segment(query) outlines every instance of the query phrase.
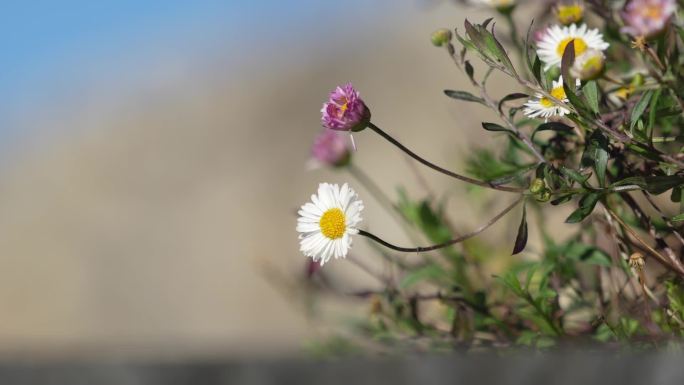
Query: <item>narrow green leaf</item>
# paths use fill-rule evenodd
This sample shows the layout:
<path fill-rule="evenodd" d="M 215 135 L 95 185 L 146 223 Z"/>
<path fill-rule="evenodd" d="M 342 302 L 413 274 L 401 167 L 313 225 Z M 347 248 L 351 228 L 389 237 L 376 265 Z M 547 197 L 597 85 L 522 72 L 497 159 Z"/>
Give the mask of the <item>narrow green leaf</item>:
<path fill-rule="evenodd" d="M 474 102 L 486 105 L 485 100 L 465 91 L 451 90 L 444 90 L 445 95 L 453 99 L 465 101 Z"/>
<path fill-rule="evenodd" d="M 485 35 L 485 41 L 492 51 L 497 59 L 509 70 L 514 77 L 518 76 L 516 71 L 503 45 L 499 42 L 494 33 L 494 27 L 492 27 L 492 32 Z M 512 37 L 515 39 L 516 37 Z"/>
<path fill-rule="evenodd" d="M 657 107 L 660 97 L 662 89 L 658 89 L 652 96 L 649 108 L 650 109 L 649 114 L 648 123 L 646 127 L 646 131 L 649 138 L 649 144 L 653 142 L 654 131 L 654 127 L 657 114 Z"/>
<path fill-rule="evenodd" d="M 584 195 L 580 201 L 579 208 L 572 213 L 565 221 L 567 223 L 576 223 L 580 222 L 590 215 L 599 200 L 601 196 L 600 194 L 595 192 L 591 192 Z"/>
<path fill-rule="evenodd" d="M 674 175 L 668 176 L 628 177 L 612 184 L 611 188 L 623 186 L 635 185 L 653 194 L 658 195 L 670 189 L 679 187 L 684 185 L 684 176 Z"/>
<path fill-rule="evenodd" d="M 581 160 L 583 166 L 588 167 L 593 167 L 597 177 L 601 186 L 605 186 L 605 176 L 608 158 L 609 158 L 608 147 L 608 139 L 599 130 L 595 130 L 589 138 L 588 138 L 586 147 Z"/>
<path fill-rule="evenodd" d="M 512 100 L 516 100 L 520 99 L 527 98 L 530 96 L 524 93 L 513 93 L 507 95 L 500 100 L 498 106 L 499 111 L 502 112 L 502 108 L 504 103 Z"/>
<path fill-rule="evenodd" d="M 575 58 L 575 42 L 573 38 L 566 46 L 564 51 L 562 55 L 561 64 L 561 73 L 563 77 L 564 84 L 568 85 L 568 86 L 574 93 L 575 87 L 575 83 L 573 80 L 571 83 L 570 69 L 573 65 Z"/>
<path fill-rule="evenodd" d="M 557 122 L 549 122 L 539 125 L 533 132 L 531 136 L 532 141 L 538 132 L 545 131 L 555 131 L 561 133 L 573 133 L 573 128 L 563 123 Z"/>
<path fill-rule="evenodd" d="M 590 173 L 586 175 L 581 174 L 579 171 L 568 168 L 564 166 L 560 166 L 560 171 L 574 181 L 582 185 L 588 180 L 591 175 L 591 173 Z"/>
<path fill-rule="evenodd" d="M 670 218 L 669 220 L 672 222 L 680 222 L 684 221 L 684 213 L 680 214 Z"/>
<path fill-rule="evenodd" d="M 467 59 L 465 62 L 465 69 L 468 76 L 471 80 L 472 81 L 474 81 L 474 69 L 470 62 Z"/>
<path fill-rule="evenodd" d="M 653 90 L 650 90 L 645 92 L 637 103 L 632 110 L 630 117 L 630 130 L 633 130 L 638 121 L 641 117 L 648 106 L 651 98 L 653 94 Z"/>
<path fill-rule="evenodd" d="M 448 278 L 448 275 L 443 268 L 439 266 L 434 264 L 430 264 L 413 271 L 406 275 L 399 284 L 400 288 L 405 289 L 409 288 L 421 282 L 426 281 L 438 281 Z"/>
<path fill-rule="evenodd" d="M 528 231 L 526 219 L 526 206 L 527 205 L 523 204 L 523 213 L 521 221 L 516 238 L 512 254 L 513 255 L 517 254 L 524 250 L 527 243 L 528 237 Z"/>
<path fill-rule="evenodd" d="M 586 98 L 588 102 L 589 106 L 594 113 L 599 113 L 599 92 L 597 82 L 592 80 L 592 81 L 587 82 L 587 84 L 583 87 L 583 91 Z"/>
<path fill-rule="evenodd" d="M 515 133 L 513 131 L 502 126 L 494 123 L 482 122 L 482 126 L 485 130 L 495 132 L 505 132 L 513 134 Z"/>
<path fill-rule="evenodd" d="M 534 66 L 533 62 L 530 57 L 529 52 L 530 54 L 530 39 L 532 28 L 534 24 L 534 19 L 533 19 L 528 27 L 525 40 L 525 51 L 524 49 L 525 60 L 527 64 L 529 70 L 531 74 L 535 74 Z"/>

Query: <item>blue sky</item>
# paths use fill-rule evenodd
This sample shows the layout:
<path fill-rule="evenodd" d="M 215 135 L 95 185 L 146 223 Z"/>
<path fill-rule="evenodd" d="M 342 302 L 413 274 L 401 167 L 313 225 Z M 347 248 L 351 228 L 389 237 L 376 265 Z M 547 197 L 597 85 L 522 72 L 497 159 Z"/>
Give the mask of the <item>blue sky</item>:
<path fill-rule="evenodd" d="M 28 1 L 2 1 L 0 8 L 0 102 L 0 135 L 10 130 L 6 119 L 27 113 L 25 108 L 34 108 L 41 95 L 50 94 L 51 88 L 68 87 L 71 82 L 78 83 L 102 63 L 141 53 L 141 47 L 176 50 L 193 47 L 199 43 L 212 44 L 211 39 L 222 39 L 221 44 L 227 46 L 232 41 L 247 38 L 259 39 L 259 30 L 265 30 L 261 37 L 279 30 L 300 29 L 302 20 L 309 22 L 317 20 L 316 15 L 325 14 L 331 5 L 339 7 L 339 3 L 316 0 L 242 0 L 185 0 L 76 0 Z M 346 1 L 343 6 L 364 6 L 365 0 Z"/>

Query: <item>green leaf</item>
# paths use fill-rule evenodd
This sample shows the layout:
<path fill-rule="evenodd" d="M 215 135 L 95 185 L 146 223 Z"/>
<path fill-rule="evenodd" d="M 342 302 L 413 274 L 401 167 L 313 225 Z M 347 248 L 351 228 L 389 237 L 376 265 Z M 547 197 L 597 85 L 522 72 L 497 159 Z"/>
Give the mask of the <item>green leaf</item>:
<path fill-rule="evenodd" d="M 521 221 L 516 238 L 513 250 L 512 255 L 515 255 L 523 251 L 527 243 L 528 237 L 528 229 L 526 219 L 526 206 L 527 205 L 523 204 L 523 213 Z"/>
<path fill-rule="evenodd" d="M 482 126 L 485 130 L 495 132 L 505 132 L 513 134 L 515 133 L 513 131 L 502 126 L 494 123 L 482 122 Z"/>
<path fill-rule="evenodd" d="M 550 203 L 555 206 L 558 205 L 565 203 L 571 200 L 574 195 L 575 194 L 569 193 L 571 194 L 562 195 L 559 197 L 551 201 Z"/>
<path fill-rule="evenodd" d="M 451 98 L 464 101 L 473 102 L 479 103 L 483 105 L 487 105 L 483 99 L 465 91 L 451 90 L 444 90 L 445 95 Z"/>
<path fill-rule="evenodd" d="M 555 131 L 561 133 L 573 133 L 573 128 L 563 123 L 557 122 L 548 122 L 540 125 L 534 130 L 531 136 L 531 140 L 533 140 L 535 136 L 538 132 L 545 131 Z"/>
<path fill-rule="evenodd" d="M 667 176 L 629 177 L 614 183 L 610 186 L 612 188 L 622 186 L 635 185 L 653 194 L 658 195 L 670 189 L 684 185 L 684 176 L 673 175 Z"/>
<path fill-rule="evenodd" d="M 567 176 L 574 181 L 580 184 L 580 185 L 584 185 L 591 175 L 591 173 L 584 175 L 579 172 L 579 171 L 568 168 L 564 166 L 560 166 L 560 172 Z"/>
<path fill-rule="evenodd" d="M 434 264 L 430 264 L 417 269 L 412 271 L 405 276 L 400 283 L 400 288 L 405 289 L 409 288 L 421 282 L 426 281 L 435 281 L 439 282 L 441 280 L 447 279 L 448 275 L 442 267 L 438 265 Z"/>
<path fill-rule="evenodd" d="M 503 104 L 508 101 L 526 98 L 530 97 L 529 96 L 529 95 L 522 93 L 511 93 L 513 94 L 509 94 L 504 97 L 499 101 L 498 108 L 499 112 L 503 113 L 502 108 Z"/>
<path fill-rule="evenodd" d="M 470 62 L 471 61 L 466 60 L 465 63 L 465 69 L 468 76 L 471 80 L 471 81 L 475 81 L 474 78 L 474 69 Z"/>
<path fill-rule="evenodd" d="M 581 199 L 579 203 L 579 208 L 572 213 L 565 221 L 567 223 L 576 223 L 580 222 L 590 215 L 600 198 L 601 194 L 595 192 L 591 192 L 584 195 Z"/>
<path fill-rule="evenodd" d="M 591 81 L 587 82 L 583 88 L 583 92 L 588 102 L 589 106 L 594 113 L 599 113 L 599 92 L 598 87 L 596 81 Z"/>
<path fill-rule="evenodd" d="M 533 18 L 527 30 L 525 41 L 525 48 L 524 52 L 526 61 L 528 68 L 533 75 L 535 74 L 535 71 L 533 62 L 530 57 L 529 53 L 530 49 L 530 39 L 532 28 L 534 24 L 534 20 Z"/>
<path fill-rule="evenodd" d="M 515 272 L 511 271 L 507 271 L 503 276 L 494 276 L 514 293 L 517 297 L 524 297 L 525 294 Z"/>
<path fill-rule="evenodd" d="M 511 174 L 505 175 L 488 181 L 495 185 L 501 185 L 506 184 L 524 175 L 533 169 L 537 167 L 537 163 L 533 163 L 522 167 Z"/>
<path fill-rule="evenodd" d="M 633 130 L 636 124 L 639 120 L 648 106 L 651 98 L 653 94 L 653 90 L 650 90 L 645 92 L 637 103 L 632 110 L 630 118 L 630 131 Z"/>
<path fill-rule="evenodd" d="M 561 64 L 561 72 L 563 79 L 564 85 L 567 85 L 574 95 L 575 85 L 574 79 L 571 78 L 570 73 L 570 69 L 573 65 L 575 58 L 575 41 L 573 38 L 566 46 L 564 51 L 562 55 Z M 566 94 L 568 92 L 566 89 Z M 572 82 L 569 80 L 573 80 Z"/>
<path fill-rule="evenodd" d="M 657 108 L 658 102 L 660 98 L 661 93 L 661 89 L 658 89 L 652 96 L 649 108 L 650 109 L 649 114 L 648 123 L 646 127 L 646 131 L 649 137 L 649 143 L 652 144 L 652 140 L 654 132 L 654 127 L 657 114 Z"/>
<path fill-rule="evenodd" d="M 582 262 L 595 265 L 606 266 L 612 266 L 611 261 L 608 255 L 597 247 L 575 240 L 567 244 L 564 254 L 567 258 L 578 262 Z"/>
<path fill-rule="evenodd" d="M 490 50 L 494 53 L 495 57 L 509 70 L 514 77 L 517 77 L 517 73 L 506 51 L 500 42 L 496 38 L 494 34 L 494 27 L 492 27 L 492 32 L 490 33 L 488 32 L 484 34 L 485 38 L 485 42 Z"/>
<path fill-rule="evenodd" d="M 597 177 L 601 186 L 605 186 L 605 174 L 609 155 L 608 150 L 608 139 L 599 130 L 595 130 L 587 141 L 587 144 L 581 160 L 582 165 L 586 167 L 593 167 Z"/>
<path fill-rule="evenodd" d="M 684 221 L 684 213 L 677 215 L 670 218 L 669 220 L 672 222 L 680 222 Z"/>

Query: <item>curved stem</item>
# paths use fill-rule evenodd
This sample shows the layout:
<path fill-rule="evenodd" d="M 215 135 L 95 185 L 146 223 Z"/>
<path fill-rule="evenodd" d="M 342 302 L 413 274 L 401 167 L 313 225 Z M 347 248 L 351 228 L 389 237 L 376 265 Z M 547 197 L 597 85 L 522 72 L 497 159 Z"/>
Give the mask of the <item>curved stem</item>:
<path fill-rule="evenodd" d="M 411 229 L 407 220 L 396 205 L 392 201 L 372 179 L 360 168 L 355 166 L 354 163 L 350 163 L 347 167 L 348 172 L 364 186 L 368 190 L 387 212 L 387 213 L 395 218 L 399 223 L 407 237 L 413 242 L 417 242 L 417 237 Z"/>
<path fill-rule="evenodd" d="M 520 203 L 525 197 L 521 195 L 518 199 L 489 221 L 471 232 L 437 245 L 410 248 L 397 246 L 390 243 L 380 238 L 375 235 L 363 230 L 359 230 L 359 234 L 368 238 L 390 249 L 401 252 L 426 252 L 444 248 L 462 242 L 479 234 L 490 227 Z"/>
<path fill-rule="evenodd" d="M 521 193 L 527 189 L 524 189 L 515 187 L 501 186 L 488 182 L 474 179 L 458 174 L 434 164 L 428 161 L 416 154 L 398 141 L 385 132 L 373 123 L 369 123 L 368 127 L 379 135 L 422 164 L 434 170 L 456 179 L 475 185 L 501 191 Z"/>

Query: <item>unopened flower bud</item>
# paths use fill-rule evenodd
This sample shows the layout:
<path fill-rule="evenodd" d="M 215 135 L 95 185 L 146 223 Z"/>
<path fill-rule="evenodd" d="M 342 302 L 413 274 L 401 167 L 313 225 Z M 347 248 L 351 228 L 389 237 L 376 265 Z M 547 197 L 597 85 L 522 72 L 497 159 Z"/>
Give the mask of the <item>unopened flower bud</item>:
<path fill-rule="evenodd" d="M 583 15 L 584 9 L 582 5 L 578 3 L 573 3 L 571 4 L 561 4 L 557 6 L 556 11 L 556 15 L 557 19 L 561 24 L 566 25 L 574 24 L 579 22 L 583 19 Z"/>
<path fill-rule="evenodd" d="M 545 189 L 545 184 L 544 180 L 540 178 L 535 178 L 532 182 L 530 186 L 529 191 L 534 194 L 538 194 L 540 192 L 544 189 Z"/>
<path fill-rule="evenodd" d="M 343 167 L 350 163 L 351 156 L 351 152 L 348 134 L 333 130 L 323 130 L 315 139 L 311 151 L 311 157 L 316 166 Z"/>
<path fill-rule="evenodd" d="M 630 86 L 633 87 L 639 87 L 643 85 L 645 81 L 644 79 L 644 75 L 641 73 L 637 72 L 632 79 L 630 83 Z"/>
<path fill-rule="evenodd" d="M 603 71 L 605 62 L 605 57 L 602 52 L 598 50 L 590 49 L 578 57 L 571 68 L 571 73 L 574 77 L 584 81 L 589 80 L 593 80 L 599 77 Z"/>
<path fill-rule="evenodd" d="M 356 132 L 365 129 L 370 121 L 371 116 L 371 112 L 360 97 L 358 92 L 354 89 L 351 83 L 338 87 L 330 93 L 329 99 L 324 105 L 321 111 L 322 115 L 321 121 L 323 126 L 327 128 L 339 131 L 351 131 Z"/>
<path fill-rule="evenodd" d="M 631 255 L 628 262 L 630 267 L 637 270 L 641 270 L 644 268 L 645 264 L 644 258 L 642 254 L 641 254 L 637 252 Z"/>
<path fill-rule="evenodd" d="M 540 202 L 548 202 L 551 198 L 551 193 L 549 190 L 545 189 L 535 196 L 536 200 Z"/>
<path fill-rule="evenodd" d="M 449 43 L 452 39 L 452 32 L 448 29 L 444 28 L 440 28 L 431 34 L 431 41 L 433 45 L 437 47 L 441 47 Z"/>

